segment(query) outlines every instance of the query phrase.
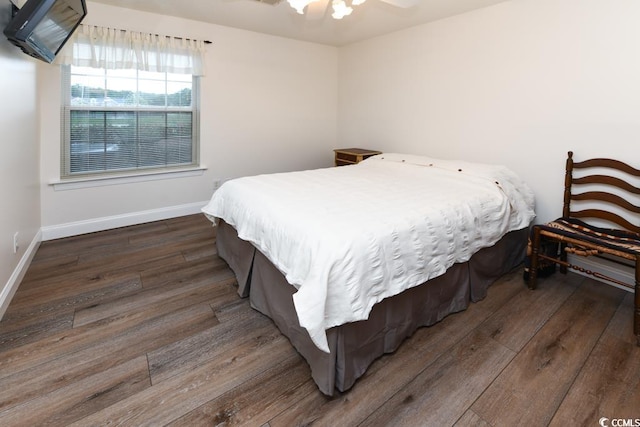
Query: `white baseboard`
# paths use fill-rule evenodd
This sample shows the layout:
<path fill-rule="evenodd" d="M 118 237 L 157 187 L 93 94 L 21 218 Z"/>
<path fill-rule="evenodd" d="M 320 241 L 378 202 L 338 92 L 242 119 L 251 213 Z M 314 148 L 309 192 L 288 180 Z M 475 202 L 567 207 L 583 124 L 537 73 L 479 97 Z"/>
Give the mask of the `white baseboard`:
<path fill-rule="evenodd" d="M 133 225 L 194 214 L 201 213 L 201 208 L 205 206 L 207 201 L 188 204 L 137 212 L 93 219 L 51 226 L 42 227 L 42 240 L 44 241 L 67 237 Z"/>
<path fill-rule="evenodd" d="M 599 258 L 590 257 L 586 258 L 578 256 L 569 255 L 568 261 L 574 265 L 589 270 L 600 273 L 627 284 L 632 287 L 630 288 L 625 287 L 615 283 L 600 279 L 596 277 L 572 269 L 570 270 L 579 274 L 628 291 L 633 292 L 633 288 L 635 283 L 635 273 L 633 268 L 626 268 L 616 263 Z"/>
<path fill-rule="evenodd" d="M 42 232 L 38 231 L 23 255 L 20 260 L 9 279 L 0 293 L 0 320 L 6 311 L 26 272 L 42 240 Z"/>

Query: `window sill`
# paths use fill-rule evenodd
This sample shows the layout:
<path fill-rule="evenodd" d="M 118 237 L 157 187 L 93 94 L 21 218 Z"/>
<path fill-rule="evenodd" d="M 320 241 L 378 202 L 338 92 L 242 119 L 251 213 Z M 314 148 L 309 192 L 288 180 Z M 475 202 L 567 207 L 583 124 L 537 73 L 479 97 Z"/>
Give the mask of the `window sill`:
<path fill-rule="evenodd" d="M 205 167 L 197 167 L 197 168 L 169 170 L 130 175 L 120 175 L 93 177 L 74 178 L 56 181 L 50 183 L 54 188 L 55 191 L 61 191 L 122 184 L 126 184 L 178 178 L 197 176 L 201 175 L 208 169 Z"/>

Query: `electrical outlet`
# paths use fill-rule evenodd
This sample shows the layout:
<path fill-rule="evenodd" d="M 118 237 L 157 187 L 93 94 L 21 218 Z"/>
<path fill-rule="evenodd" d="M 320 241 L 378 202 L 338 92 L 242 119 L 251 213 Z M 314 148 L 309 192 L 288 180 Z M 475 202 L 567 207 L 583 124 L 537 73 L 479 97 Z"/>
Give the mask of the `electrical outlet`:
<path fill-rule="evenodd" d="M 19 248 L 19 240 L 18 242 L 19 233 L 17 232 L 15 232 L 13 238 L 13 253 L 16 254 Z"/>

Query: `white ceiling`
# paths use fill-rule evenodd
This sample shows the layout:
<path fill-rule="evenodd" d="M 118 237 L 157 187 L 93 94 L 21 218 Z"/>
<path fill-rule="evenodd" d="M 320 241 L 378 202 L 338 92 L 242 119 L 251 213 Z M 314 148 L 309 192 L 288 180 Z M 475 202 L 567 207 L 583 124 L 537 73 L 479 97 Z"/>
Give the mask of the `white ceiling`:
<path fill-rule="evenodd" d="M 502 2 L 507 0 L 419 0 L 417 5 L 406 9 L 392 6 L 380 0 L 368 0 L 365 4 L 355 7 L 353 13 L 341 20 L 334 20 L 328 12 L 321 20 L 310 20 L 300 15 L 284 0 L 276 6 L 254 0 L 90 0 L 96 2 L 116 6 L 174 16 L 295 39 L 337 46 L 348 44 L 413 26 L 459 14 Z"/>

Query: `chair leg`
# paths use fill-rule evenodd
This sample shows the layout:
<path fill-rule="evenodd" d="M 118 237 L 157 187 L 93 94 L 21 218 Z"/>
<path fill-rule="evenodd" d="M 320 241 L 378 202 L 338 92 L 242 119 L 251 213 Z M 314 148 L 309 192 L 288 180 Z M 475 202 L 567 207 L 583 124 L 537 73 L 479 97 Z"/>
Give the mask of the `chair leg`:
<path fill-rule="evenodd" d="M 637 345 L 640 346 L 640 255 L 636 255 L 635 270 L 635 284 L 634 307 L 634 333 L 636 337 L 637 341 Z"/>
<path fill-rule="evenodd" d="M 565 263 L 567 262 L 567 253 L 565 249 L 566 249 L 567 245 L 566 243 L 560 243 L 560 247 L 559 248 L 560 252 L 559 256 L 560 260 L 564 262 Z M 565 264 L 560 264 L 560 271 L 562 274 L 566 274 L 568 270 L 566 264 Z"/>
<path fill-rule="evenodd" d="M 541 241 L 540 230 L 537 226 L 533 226 L 533 234 L 532 238 L 530 259 L 528 287 L 532 290 L 536 288 L 537 273 L 539 261 L 538 254 L 539 254 L 540 246 Z"/>

